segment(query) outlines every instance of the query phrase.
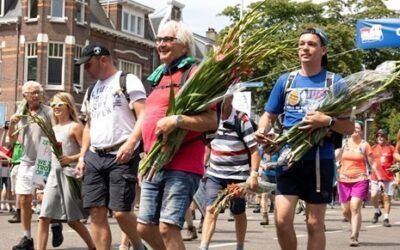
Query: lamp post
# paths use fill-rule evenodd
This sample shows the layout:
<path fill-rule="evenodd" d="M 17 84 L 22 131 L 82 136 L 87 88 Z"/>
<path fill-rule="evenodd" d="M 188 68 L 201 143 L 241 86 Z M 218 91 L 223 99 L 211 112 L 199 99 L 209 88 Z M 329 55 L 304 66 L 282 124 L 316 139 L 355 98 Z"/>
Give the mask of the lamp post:
<path fill-rule="evenodd" d="M 365 123 L 364 130 L 364 140 L 366 140 L 367 142 L 368 138 L 368 122 L 373 122 L 374 120 L 374 118 L 366 118 L 364 122 Z"/>

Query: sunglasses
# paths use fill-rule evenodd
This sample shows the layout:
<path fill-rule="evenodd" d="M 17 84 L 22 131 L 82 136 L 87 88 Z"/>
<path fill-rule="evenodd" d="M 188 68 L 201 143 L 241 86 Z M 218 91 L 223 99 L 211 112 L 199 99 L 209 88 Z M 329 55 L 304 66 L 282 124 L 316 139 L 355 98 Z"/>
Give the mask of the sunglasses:
<path fill-rule="evenodd" d="M 67 103 L 63 102 L 51 102 L 50 105 L 51 108 L 59 107 L 58 108 L 65 106 L 63 105 L 67 105 Z"/>
<path fill-rule="evenodd" d="M 175 40 L 177 40 L 177 38 L 176 37 L 167 36 L 163 37 L 158 37 L 155 39 L 157 44 L 158 43 L 164 42 L 166 43 L 171 42 Z"/>

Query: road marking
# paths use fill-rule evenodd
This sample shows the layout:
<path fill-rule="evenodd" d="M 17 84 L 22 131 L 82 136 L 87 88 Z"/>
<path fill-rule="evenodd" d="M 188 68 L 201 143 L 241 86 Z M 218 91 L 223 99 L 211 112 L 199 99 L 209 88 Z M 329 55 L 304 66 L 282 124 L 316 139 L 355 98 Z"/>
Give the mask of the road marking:
<path fill-rule="evenodd" d="M 334 231 L 326 231 L 325 234 L 329 234 L 338 233 L 344 232 L 344 230 L 336 230 Z"/>
<path fill-rule="evenodd" d="M 209 246 L 209 248 L 216 248 L 228 246 L 232 246 L 238 244 L 235 242 L 230 242 L 232 243 L 227 243 L 212 245 Z"/>
<path fill-rule="evenodd" d="M 364 227 L 368 228 L 372 228 L 381 227 L 381 225 L 371 225 L 367 226 Z"/>

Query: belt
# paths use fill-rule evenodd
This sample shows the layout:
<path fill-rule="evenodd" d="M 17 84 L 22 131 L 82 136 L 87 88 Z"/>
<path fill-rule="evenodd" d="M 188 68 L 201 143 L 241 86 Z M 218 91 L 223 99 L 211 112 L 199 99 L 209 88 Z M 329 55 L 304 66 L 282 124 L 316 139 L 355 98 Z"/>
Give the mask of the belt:
<path fill-rule="evenodd" d="M 93 149 L 96 153 L 101 154 L 105 154 L 116 151 L 126 142 L 124 141 L 122 141 L 122 142 L 112 146 L 103 148 L 97 148 L 92 146 Z"/>

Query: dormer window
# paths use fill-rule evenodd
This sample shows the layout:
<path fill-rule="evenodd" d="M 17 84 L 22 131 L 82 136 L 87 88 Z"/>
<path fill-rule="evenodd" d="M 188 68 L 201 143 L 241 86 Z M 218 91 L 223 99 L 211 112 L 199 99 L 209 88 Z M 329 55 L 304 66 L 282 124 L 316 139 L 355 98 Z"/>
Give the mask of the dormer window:
<path fill-rule="evenodd" d="M 122 31 L 137 35 L 143 37 L 144 37 L 144 14 L 129 8 L 124 8 L 122 14 L 122 28 L 121 26 Z"/>

